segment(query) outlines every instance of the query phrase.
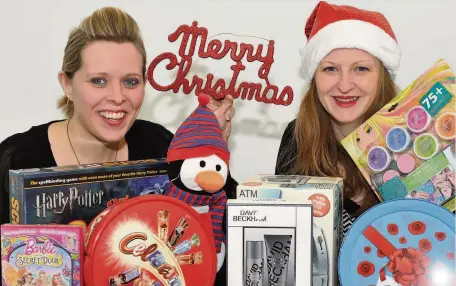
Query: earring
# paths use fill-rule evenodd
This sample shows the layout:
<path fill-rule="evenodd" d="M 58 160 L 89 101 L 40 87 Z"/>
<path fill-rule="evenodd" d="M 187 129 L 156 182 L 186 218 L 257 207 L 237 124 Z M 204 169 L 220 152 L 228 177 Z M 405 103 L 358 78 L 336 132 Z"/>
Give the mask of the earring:
<path fill-rule="evenodd" d="M 65 105 L 67 109 L 72 103 L 72 101 L 68 95 L 64 95 L 66 96 L 66 104 Z"/>

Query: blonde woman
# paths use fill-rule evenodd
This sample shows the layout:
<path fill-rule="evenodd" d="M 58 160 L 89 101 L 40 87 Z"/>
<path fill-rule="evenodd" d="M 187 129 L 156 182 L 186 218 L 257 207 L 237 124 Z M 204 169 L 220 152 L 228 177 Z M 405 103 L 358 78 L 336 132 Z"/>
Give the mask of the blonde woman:
<path fill-rule="evenodd" d="M 0 224 L 8 223 L 9 179 L 9 169 L 36 168 L 116 161 L 136 160 L 166 157 L 167 151 L 174 134 L 159 124 L 137 119 L 145 95 L 146 77 L 146 52 L 139 28 L 135 20 L 127 13 L 117 8 L 107 7 L 95 11 L 70 32 L 64 52 L 62 68 L 58 75 L 58 79 L 64 94 L 58 101 L 58 106 L 65 115 L 65 120 L 56 120 L 32 127 L 26 132 L 12 135 L 0 144 Z M 224 138 L 228 140 L 231 128 L 231 119 L 234 113 L 232 96 L 228 96 L 222 101 L 212 100 L 209 106 L 216 116 L 223 130 Z M 230 176 L 225 188 L 228 198 L 234 198 L 237 183 Z"/>
<path fill-rule="evenodd" d="M 57 120 L 33 127 L 24 133 L 15 134 L 4 140 L 0 145 L 0 223 L 8 223 L 8 169 L 33 168 L 72 165 L 113 161 L 135 160 L 165 157 L 173 134 L 164 127 L 155 123 L 137 119 L 145 95 L 146 75 L 146 52 L 138 25 L 130 15 L 117 8 L 107 7 L 95 11 L 70 32 L 64 52 L 62 68 L 58 75 L 58 79 L 64 94 L 58 101 L 58 106 L 65 115 L 65 120 Z M 227 96 L 223 102 L 214 101 L 210 104 L 221 124 L 227 140 L 231 129 L 230 120 L 234 113 L 231 96 Z"/>

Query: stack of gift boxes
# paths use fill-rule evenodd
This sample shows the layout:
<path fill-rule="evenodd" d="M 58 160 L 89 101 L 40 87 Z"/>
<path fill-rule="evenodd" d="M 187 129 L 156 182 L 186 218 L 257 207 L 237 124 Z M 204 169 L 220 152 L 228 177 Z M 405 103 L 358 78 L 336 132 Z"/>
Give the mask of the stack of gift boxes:
<path fill-rule="evenodd" d="M 84 285 L 84 263 L 85 253 L 84 238 L 88 226 L 101 212 L 114 208 L 125 201 L 136 197 L 153 194 L 161 194 L 168 183 L 167 166 L 165 159 L 135 161 L 32 169 L 10 170 L 10 212 L 11 224 L 1 225 L 2 286 L 17 285 Z M 118 273 L 123 277 L 131 276 L 135 273 Z"/>
<path fill-rule="evenodd" d="M 135 280 L 147 281 L 148 285 L 185 285 L 185 276 L 176 282 L 155 276 L 146 277 L 142 269 L 144 261 L 135 261 L 122 254 L 121 239 L 116 240 L 116 245 L 106 246 L 109 242 L 101 242 L 99 227 L 114 224 L 114 220 L 103 222 L 104 216 L 115 211 L 121 215 L 130 217 L 132 213 L 157 224 L 157 228 L 148 230 L 155 233 L 157 240 L 168 245 L 176 256 L 177 265 L 186 265 L 178 256 L 193 247 L 212 244 L 201 235 L 194 233 L 188 226 L 191 218 L 172 219 L 169 211 L 152 211 L 158 202 L 150 201 L 145 214 L 140 206 L 145 200 L 136 202 L 131 210 L 124 206 L 135 198 L 162 194 L 169 183 L 166 160 L 162 159 L 144 161 L 111 163 L 19 170 L 10 170 L 10 203 L 11 223 L 1 226 L 2 252 L 2 275 L 3 285 L 20 285 L 21 281 L 29 283 L 64 283 L 60 285 L 96 285 L 97 275 L 93 269 L 102 256 L 107 269 L 113 270 L 119 265 L 131 265 L 118 273 L 110 272 L 105 285 L 135 285 Z M 261 285 L 265 283 L 276 283 L 282 285 L 332 285 L 337 279 L 336 257 L 341 239 L 341 218 L 342 179 L 298 176 L 278 176 L 262 175 L 239 184 L 237 188 L 237 200 L 228 200 L 226 216 L 228 227 L 227 235 L 228 277 L 228 285 Z M 140 235 L 146 232 L 141 225 L 126 223 L 123 228 L 139 235 L 126 240 L 125 245 L 134 256 L 141 256 L 154 241 Z M 129 243 L 136 238 L 149 242 L 138 248 Z M 180 238 L 181 233 L 186 233 L 186 240 Z"/>
<path fill-rule="evenodd" d="M 237 186 L 237 199 L 228 201 L 228 209 L 227 216 L 229 249 L 228 254 L 228 285 L 337 285 L 337 255 L 342 235 L 342 218 L 341 211 L 343 182 L 341 178 L 330 178 L 299 176 L 261 175 L 252 178 Z"/>

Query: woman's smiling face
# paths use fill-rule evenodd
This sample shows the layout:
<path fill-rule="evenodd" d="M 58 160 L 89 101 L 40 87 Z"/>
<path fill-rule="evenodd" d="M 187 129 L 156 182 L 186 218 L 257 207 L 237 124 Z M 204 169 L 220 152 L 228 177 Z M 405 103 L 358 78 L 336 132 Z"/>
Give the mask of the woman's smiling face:
<path fill-rule="evenodd" d="M 93 136 L 104 142 L 116 142 L 123 138 L 135 120 L 142 104 L 145 92 L 145 86 L 142 73 L 142 57 L 140 53 L 132 43 L 119 43 L 99 41 L 91 43 L 82 51 L 82 65 L 71 80 L 66 81 L 65 86 L 74 105 L 74 117 Z"/>
<path fill-rule="evenodd" d="M 362 117 L 375 99 L 379 82 L 381 64 L 379 60 L 367 52 L 357 49 L 336 49 L 323 58 L 319 65 L 315 74 L 315 81 L 317 89 L 318 97 L 325 110 L 330 114 L 333 120 L 341 124 L 347 124 L 360 121 Z"/>

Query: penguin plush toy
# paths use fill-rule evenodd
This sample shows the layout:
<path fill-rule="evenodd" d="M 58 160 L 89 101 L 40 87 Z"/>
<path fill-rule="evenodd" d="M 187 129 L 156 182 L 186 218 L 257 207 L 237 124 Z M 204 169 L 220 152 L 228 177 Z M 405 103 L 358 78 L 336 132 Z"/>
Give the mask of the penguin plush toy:
<path fill-rule="evenodd" d="M 199 105 L 177 130 L 170 145 L 167 156 L 168 168 L 168 175 L 170 179 L 170 183 L 164 194 L 178 199 L 192 206 L 200 213 L 210 213 L 217 256 L 217 271 L 219 271 L 224 262 L 225 254 L 225 235 L 222 225 L 227 199 L 226 193 L 223 189 L 227 180 L 230 154 L 227 144 L 222 135 L 222 130 L 215 115 L 207 106 L 210 100 L 209 96 L 203 93 L 198 96 Z"/>

